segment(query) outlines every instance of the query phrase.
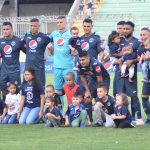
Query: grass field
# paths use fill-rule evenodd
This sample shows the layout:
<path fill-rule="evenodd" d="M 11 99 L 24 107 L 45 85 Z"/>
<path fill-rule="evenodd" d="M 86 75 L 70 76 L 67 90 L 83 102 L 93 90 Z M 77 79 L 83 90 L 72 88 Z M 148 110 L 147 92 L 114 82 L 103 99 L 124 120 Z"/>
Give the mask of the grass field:
<path fill-rule="evenodd" d="M 43 124 L 39 124 L 37 125 L 0 125 L 0 150 L 56 150 L 141 150 L 139 149 L 145 150 L 149 150 L 150 148 L 149 135 L 150 137 L 150 126 L 139 126 L 133 129 L 122 129 L 106 128 L 102 127 L 98 128 L 92 128 L 90 127 L 82 129 L 78 128 L 64 128 L 66 127 L 58 128 L 45 128 Z M 141 94 L 141 85 L 142 87 L 141 80 L 142 76 L 143 75 L 139 74 L 139 82 L 138 86 L 139 90 L 139 97 Z M 47 79 L 47 83 L 53 83 L 53 76 L 48 74 Z M 111 83 L 110 94 L 112 93 L 112 85 Z"/>

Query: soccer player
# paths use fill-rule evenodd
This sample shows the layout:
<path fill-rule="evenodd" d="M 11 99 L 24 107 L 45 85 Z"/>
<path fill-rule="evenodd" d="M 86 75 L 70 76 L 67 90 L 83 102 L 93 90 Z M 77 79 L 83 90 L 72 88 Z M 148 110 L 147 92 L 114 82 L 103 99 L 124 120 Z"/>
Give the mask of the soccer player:
<path fill-rule="evenodd" d="M 19 38 L 13 35 L 13 28 L 11 23 L 9 22 L 4 22 L 2 26 L 3 34 L 3 38 L 0 39 L 0 51 L 2 59 L 1 72 L 0 77 L 0 81 L 1 89 L 3 93 L 3 96 L 5 96 L 7 92 L 7 82 L 13 82 L 17 84 L 17 88 L 19 89 L 20 83 L 21 82 L 20 75 L 20 65 L 19 60 L 20 50 L 23 49 L 23 41 Z"/>
<path fill-rule="evenodd" d="M 150 105 L 149 101 L 150 91 L 150 83 L 148 82 L 143 82 L 142 93 L 142 103 L 144 110 L 146 114 L 147 120 L 145 123 L 145 124 L 150 125 Z M 144 41 L 145 41 L 150 38 L 150 30 L 147 28 L 142 28 L 141 31 L 140 35 L 141 43 L 140 47 L 137 49 L 139 50 L 138 53 L 139 55 L 142 54 L 145 49 L 144 44 L 143 45 Z M 143 58 L 145 60 L 150 60 L 150 56 L 146 55 L 144 55 Z M 148 69 L 148 80 L 150 80 L 150 72 Z"/>
<path fill-rule="evenodd" d="M 127 60 L 126 65 L 127 63 L 127 67 L 129 67 L 134 64 L 135 66 L 134 71 L 135 73 L 133 78 L 133 82 L 129 82 L 129 77 L 127 77 L 121 78 L 120 68 L 117 72 L 116 83 L 116 93 L 124 92 L 125 93 L 129 96 L 131 97 L 131 103 L 132 117 L 134 121 L 135 119 L 135 113 L 137 114 L 137 118 L 138 118 L 137 122 L 141 122 L 142 125 L 143 123 L 141 117 L 142 117 L 141 114 L 140 102 L 137 95 L 138 95 L 137 90 L 137 64 L 138 60 L 137 58 L 132 60 Z M 135 26 L 133 22 L 129 21 L 125 23 L 124 28 L 124 40 L 121 41 L 121 45 L 123 46 L 130 45 L 132 46 L 133 52 L 137 53 L 137 49 L 138 49 L 140 43 L 139 42 L 137 38 L 133 37 L 134 27 Z M 118 63 L 120 64 L 119 60 Z"/>
<path fill-rule="evenodd" d="M 40 24 L 38 19 L 36 18 L 34 18 L 30 20 L 30 33 L 27 33 L 24 38 L 24 40 L 26 47 L 26 55 L 25 68 L 33 68 L 37 77 L 41 82 L 45 87 L 45 64 L 44 55 L 46 47 L 49 44 L 50 40 L 50 39 L 46 34 L 39 32 Z"/>
<path fill-rule="evenodd" d="M 117 31 L 120 35 L 120 37 L 124 37 L 124 29 L 125 21 L 119 21 L 117 24 Z"/>
<path fill-rule="evenodd" d="M 70 50 L 68 46 L 68 42 L 71 37 L 71 35 L 70 30 L 67 29 L 67 25 L 66 18 L 63 16 L 59 16 L 57 19 L 57 30 L 55 30 L 50 34 L 50 38 L 53 44 L 54 52 L 54 80 L 55 88 L 58 93 L 61 92 L 62 92 L 63 86 L 65 82 L 65 77 L 68 72 L 72 72 L 73 70 L 73 56 L 71 54 Z M 64 106 L 64 101 L 62 97 L 61 96 L 62 106 Z"/>
<path fill-rule="evenodd" d="M 101 62 L 105 61 L 104 60 L 104 51 L 101 44 L 100 36 L 95 33 L 96 32 L 92 33 L 93 24 L 92 26 L 92 20 L 90 19 L 84 19 L 83 24 L 84 35 L 82 36 L 81 37 L 81 47 L 82 51 L 87 51 L 90 56 L 96 58 L 94 59 L 98 59 Z"/>
<path fill-rule="evenodd" d="M 82 84 L 85 90 L 85 101 L 89 110 L 88 112 L 90 119 L 91 123 L 92 121 L 92 101 L 91 103 L 92 98 L 96 98 L 97 94 L 97 84 L 101 82 L 104 82 L 106 85 L 108 91 L 109 91 L 110 79 L 109 75 L 105 69 L 102 64 L 92 57 L 91 59 L 87 51 L 83 51 L 83 52 L 79 54 L 79 62 L 77 64 L 76 68 L 78 75 L 79 75 L 82 82 Z"/>

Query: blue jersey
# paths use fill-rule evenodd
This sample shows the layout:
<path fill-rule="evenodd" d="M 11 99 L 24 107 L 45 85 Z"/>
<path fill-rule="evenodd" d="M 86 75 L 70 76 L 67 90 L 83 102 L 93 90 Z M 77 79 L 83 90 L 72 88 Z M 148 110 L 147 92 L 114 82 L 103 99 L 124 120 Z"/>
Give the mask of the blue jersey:
<path fill-rule="evenodd" d="M 46 47 L 50 41 L 50 39 L 46 34 L 39 32 L 39 34 L 35 36 L 31 34 L 26 34 L 24 38 L 24 40 L 26 47 L 26 59 L 25 66 L 26 68 L 30 67 L 35 69 L 36 70 L 40 70 L 44 68 L 45 66 L 45 62 L 44 55 Z"/>
<path fill-rule="evenodd" d="M 81 103 L 77 109 L 76 108 L 73 104 L 70 104 L 68 107 L 67 111 L 66 112 L 66 116 L 70 117 L 69 118 L 70 123 L 74 120 L 80 116 L 82 110 L 84 110 L 84 107 Z"/>
<path fill-rule="evenodd" d="M 44 90 L 43 85 L 39 83 L 37 87 L 39 92 L 38 91 L 38 95 L 34 95 L 36 94 L 34 93 L 33 92 L 32 84 L 31 86 L 28 82 L 24 82 L 22 86 L 22 95 L 25 96 L 25 106 L 31 108 L 40 107 L 41 104 L 40 95 L 43 95 L 44 94 Z"/>
<path fill-rule="evenodd" d="M 142 43 L 141 43 L 140 44 L 137 51 L 139 56 L 141 56 L 142 52 L 143 54 L 145 50 L 144 44 Z"/>
<path fill-rule="evenodd" d="M 61 118 L 60 113 L 58 109 L 54 107 L 53 109 L 46 108 L 44 114 L 45 115 L 48 113 L 50 113 L 56 116 L 56 117 L 60 116 Z"/>
<path fill-rule="evenodd" d="M 97 76 L 102 76 L 104 78 L 109 78 L 109 74 L 108 73 L 102 64 L 95 59 L 93 57 L 92 59 L 91 57 L 89 66 L 86 67 L 82 67 L 79 61 L 78 61 L 77 65 L 75 69 L 76 69 L 79 75 L 83 75 L 93 77 L 95 78 Z"/>
<path fill-rule="evenodd" d="M 131 123 L 131 119 L 132 121 L 131 116 L 131 115 L 129 111 L 127 106 L 124 106 L 120 107 L 115 107 L 115 110 L 114 111 L 115 115 L 119 116 L 123 115 L 127 117 L 124 119 L 124 120 L 129 123 Z"/>
<path fill-rule="evenodd" d="M 17 72 L 20 70 L 20 64 L 19 62 L 20 50 L 23 49 L 23 41 L 19 38 L 15 36 L 13 36 L 11 40 L 7 40 L 3 38 L 0 39 L 0 49 L 2 60 L 1 70 L 4 72 L 8 73 L 12 73 Z"/>
<path fill-rule="evenodd" d="M 87 51 L 89 55 L 90 56 L 95 58 L 96 60 L 98 55 L 102 50 L 103 52 L 103 48 L 101 48 L 101 43 L 100 36 L 99 36 L 94 33 L 88 37 L 84 36 L 86 35 L 81 36 L 81 48 L 83 51 Z"/>
<path fill-rule="evenodd" d="M 113 45 L 109 45 L 109 50 L 111 55 L 115 54 L 118 53 L 116 54 L 120 53 L 121 49 L 121 46 L 118 44 L 111 44 Z"/>
<path fill-rule="evenodd" d="M 114 98 L 109 95 L 108 96 L 108 100 L 105 102 L 101 99 L 97 97 L 95 100 L 96 102 L 100 102 L 105 106 L 103 108 L 104 112 L 110 115 L 114 113 L 114 108 L 115 102 Z"/>
<path fill-rule="evenodd" d="M 66 30 L 66 31 L 62 33 L 58 30 L 53 31 L 50 35 L 50 38 L 53 44 L 54 50 L 54 67 L 57 68 L 63 68 L 61 69 L 69 68 L 73 68 L 73 55 L 72 57 L 71 52 L 68 46 L 69 39 L 71 38 L 71 35 L 69 30 Z"/>
<path fill-rule="evenodd" d="M 126 54 L 122 56 L 123 60 L 123 61 L 132 60 L 137 58 L 137 53 L 135 52 L 130 53 L 132 54 Z"/>

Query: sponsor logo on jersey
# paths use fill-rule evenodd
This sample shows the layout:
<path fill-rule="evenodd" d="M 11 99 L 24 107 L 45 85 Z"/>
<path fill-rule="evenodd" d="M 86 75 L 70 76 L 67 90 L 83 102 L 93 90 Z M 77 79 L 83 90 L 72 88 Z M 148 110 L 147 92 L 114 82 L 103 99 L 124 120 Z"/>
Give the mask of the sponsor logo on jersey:
<path fill-rule="evenodd" d="M 36 49 L 37 47 L 37 42 L 35 40 L 31 40 L 29 43 L 29 47 L 32 49 Z"/>
<path fill-rule="evenodd" d="M 89 49 L 89 43 L 88 42 L 84 42 L 83 44 L 82 42 L 81 49 L 84 51 L 88 51 Z"/>
<path fill-rule="evenodd" d="M 101 72 L 101 67 L 100 66 L 96 66 L 95 70 L 97 73 Z"/>
<path fill-rule="evenodd" d="M 6 45 L 4 48 L 4 52 L 7 56 L 8 55 L 12 53 L 12 47 L 10 45 Z"/>
<path fill-rule="evenodd" d="M 59 40 L 58 38 L 57 44 L 60 48 L 61 47 L 63 46 L 65 42 L 64 39 L 60 38 Z"/>

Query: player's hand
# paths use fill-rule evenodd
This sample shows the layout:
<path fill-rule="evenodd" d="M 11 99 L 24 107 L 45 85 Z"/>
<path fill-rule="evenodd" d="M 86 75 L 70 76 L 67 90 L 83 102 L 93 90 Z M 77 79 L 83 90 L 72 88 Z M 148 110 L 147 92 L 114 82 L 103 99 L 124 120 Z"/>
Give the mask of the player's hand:
<path fill-rule="evenodd" d="M 150 56 L 146 55 L 143 55 L 143 60 L 150 60 Z"/>
<path fill-rule="evenodd" d="M 39 119 L 41 119 L 43 115 L 43 112 L 41 110 L 38 115 L 39 117 Z"/>
<path fill-rule="evenodd" d="M 21 113 L 19 111 L 17 114 L 17 119 L 18 121 L 21 115 Z"/>
<path fill-rule="evenodd" d="M 98 102 L 94 105 L 96 105 L 100 108 L 103 108 L 105 106 L 100 102 Z"/>
<path fill-rule="evenodd" d="M 78 51 L 74 48 L 73 50 L 72 48 L 72 55 L 74 56 L 78 55 Z"/>
<path fill-rule="evenodd" d="M 113 120 L 116 119 L 116 115 L 114 114 L 111 115 L 111 116 Z"/>

